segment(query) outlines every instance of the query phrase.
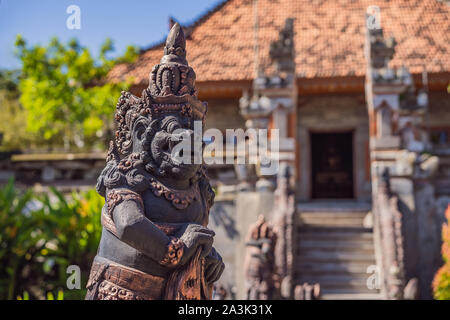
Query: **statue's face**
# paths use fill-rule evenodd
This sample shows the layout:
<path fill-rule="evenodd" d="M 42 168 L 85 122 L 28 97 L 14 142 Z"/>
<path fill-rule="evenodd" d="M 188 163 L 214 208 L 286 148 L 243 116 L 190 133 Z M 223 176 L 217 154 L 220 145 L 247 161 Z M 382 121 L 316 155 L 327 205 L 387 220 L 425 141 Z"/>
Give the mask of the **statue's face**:
<path fill-rule="evenodd" d="M 151 142 L 149 150 L 156 164 L 164 176 L 168 178 L 179 179 L 183 180 L 192 178 L 200 168 L 200 164 L 194 164 L 194 149 L 192 125 L 192 121 L 185 119 L 181 119 L 176 116 L 168 115 L 161 120 L 161 130 L 156 133 Z M 190 144 L 190 148 L 182 147 Z"/>

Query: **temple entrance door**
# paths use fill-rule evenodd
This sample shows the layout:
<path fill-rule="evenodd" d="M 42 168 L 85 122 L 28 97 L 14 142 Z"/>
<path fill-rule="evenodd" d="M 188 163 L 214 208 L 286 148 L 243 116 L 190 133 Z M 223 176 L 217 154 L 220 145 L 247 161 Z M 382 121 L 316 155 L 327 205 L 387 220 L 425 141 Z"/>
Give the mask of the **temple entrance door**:
<path fill-rule="evenodd" d="M 312 167 L 312 198 L 318 199 L 321 198 L 354 198 L 353 185 L 353 132 L 339 132 L 329 133 L 311 133 L 310 138 L 311 143 Z"/>

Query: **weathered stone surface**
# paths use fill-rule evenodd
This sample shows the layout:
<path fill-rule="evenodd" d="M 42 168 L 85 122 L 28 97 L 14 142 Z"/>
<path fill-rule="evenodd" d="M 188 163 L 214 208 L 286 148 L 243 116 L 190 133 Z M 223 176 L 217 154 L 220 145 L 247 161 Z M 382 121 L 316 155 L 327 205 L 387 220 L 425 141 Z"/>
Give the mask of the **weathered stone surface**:
<path fill-rule="evenodd" d="M 236 299 L 245 299 L 246 295 L 245 284 L 245 277 L 244 264 L 246 249 L 246 236 L 251 225 L 253 225 L 257 220 L 258 216 L 262 215 L 267 219 L 269 219 L 273 206 L 274 197 L 273 192 L 239 192 L 236 197 L 236 213 L 237 229 L 239 233 L 239 242 L 236 248 L 235 254 L 236 280 Z"/>
<path fill-rule="evenodd" d="M 236 216 L 236 208 L 234 200 L 219 200 L 215 200 L 214 206 L 211 209 L 208 227 L 214 230 L 215 234 L 215 248 L 221 255 L 226 267 L 220 279 L 219 285 L 226 290 L 229 298 L 235 297 L 235 287 L 237 274 L 242 267 L 242 263 L 240 261 L 236 261 L 236 250 L 238 250 L 239 238 L 243 236 L 239 231 L 239 226 L 240 222 Z"/>
<path fill-rule="evenodd" d="M 320 284 L 317 283 L 313 285 L 311 284 L 305 283 L 302 285 L 297 285 L 295 288 L 294 299 L 297 300 L 319 300 L 320 298 Z"/>

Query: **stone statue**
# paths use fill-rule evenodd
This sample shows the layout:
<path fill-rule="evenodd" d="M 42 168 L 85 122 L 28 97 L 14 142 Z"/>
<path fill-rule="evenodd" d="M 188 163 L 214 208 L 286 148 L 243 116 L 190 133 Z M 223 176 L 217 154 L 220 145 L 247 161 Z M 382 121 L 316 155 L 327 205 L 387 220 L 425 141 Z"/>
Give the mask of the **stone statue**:
<path fill-rule="evenodd" d="M 94 260 L 88 282 L 86 299 L 125 300 L 142 300 L 165 299 L 190 300 L 211 299 L 213 283 L 218 280 L 225 268 L 220 256 L 212 246 L 215 233 L 207 228 L 209 211 L 215 197 L 202 164 L 193 164 L 179 160 L 174 148 L 186 135 L 194 144 L 194 120 L 204 124 L 208 104 L 198 101 L 195 85 L 195 73 L 186 60 L 186 43 L 183 31 L 179 24 L 174 24 L 168 36 L 161 62 L 151 70 L 149 87 L 143 90 L 141 99 L 124 91 L 118 101 L 115 117 L 117 125 L 115 141 L 111 141 L 106 165 L 97 182 L 97 191 L 107 200 L 102 212 L 102 235 L 97 255 Z"/>
<path fill-rule="evenodd" d="M 311 284 L 307 283 L 303 283 L 295 286 L 294 295 L 294 299 L 297 300 L 320 300 L 320 285 L 319 283 Z"/>
<path fill-rule="evenodd" d="M 272 227 L 266 222 L 264 216 L 260 215 L 256 223 L 249 228 L 246 255 L 245 260 L 246 296 L 247 300 L 269 300 L 278 298 L 278 293 L 279 285 L 275 268 L 274 257 L 274 251 L 276 243 L 276 235 L 273 231 Z"/>

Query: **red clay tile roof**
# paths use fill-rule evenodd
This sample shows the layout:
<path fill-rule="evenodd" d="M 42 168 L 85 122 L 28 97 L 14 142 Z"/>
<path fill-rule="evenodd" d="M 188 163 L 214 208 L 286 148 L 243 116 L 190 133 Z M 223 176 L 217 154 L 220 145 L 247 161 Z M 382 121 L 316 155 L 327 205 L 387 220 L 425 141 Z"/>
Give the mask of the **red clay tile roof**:
<path fill-rule="evenodd" d="M 270 65 L 268 54 L 270 43 L 278 38 L 278 31 L 283 27 L 285 18 L 294 17 L 296 60 L 296 70 L 298 77 L 308 78 L 350 76 L 365 76 L 364 44 L 365 38 L 365 13 L 367 7 L 374 4 L 380 7 L 381 21 L 385 36 L 394 35 L 398 43 L 392 66 L 397 67 L 404 65 L 410 68 L 410 73 L 421 73 L 425 65 L 428 72 L 450 72 L 450 6 L 437 0 L 264 0 L 258 0 L 260 62 L 266 67 Z M 187 59 L 196 72 L 198 81 L 237 80 L 249 80 L 254 78 L 255 71 L 253 19 L 254 15 L 253 0 L 229 0 L 219 6 L 188 29 L 190 36 L 187 41 Z M 163 44 L 159 44 L 141 53 L 137 61 L 130 65 L 120 65 L 113 69 L 108 77 L 113 80 L 124 79 L 130 76 L 134 78 L 135 84 L 147 84 L 149 73 L 154 65 L 158 63 L 163 53 Z"/>

